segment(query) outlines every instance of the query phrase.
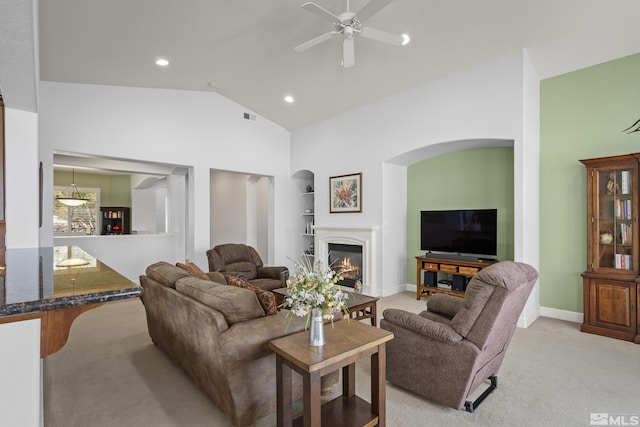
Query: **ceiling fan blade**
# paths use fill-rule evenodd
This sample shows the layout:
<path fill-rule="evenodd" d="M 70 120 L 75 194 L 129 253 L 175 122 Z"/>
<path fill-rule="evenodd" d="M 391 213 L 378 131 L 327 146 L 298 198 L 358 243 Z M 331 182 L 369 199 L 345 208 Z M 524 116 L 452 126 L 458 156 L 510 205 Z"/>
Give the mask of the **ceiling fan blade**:
<path fill-rule="evenodd" d="M 343 46 L 343 67 L 346 68 L 353 66 L 355 62 L 354 41 L 353 37 L 348 37 L 344 39 Z"/>
<path fill-rule="evenodd" d="M 339 17 L 335 15 L 318 5 L 312 2 L 306 2 L 301 7 L 306 10 L 320 17 L 333 23 L 340 22 Z"/>
<path fill-rule="evenodd" d="M 326 33 L 308 41 L 297 46 L 293 48 L 297 52 L 301 52 L 323 42 L 341 33 L 337 31 L 332 31 L 327 33 Z"/>
<path fill-rule="evenodd" d="M 372 0 L 361 9 L 361 10 L 356 13 L 355 18 L 362 23 L 385 7 L 393 1 L 391 0 Z"/>
<path fill-rule="evenodd" d="M 399 46 L 403 44 L 404 38 L 402 35 L 394 34 L 379 30 L 365 27 L 361 29 L 360 36 L 364 37 L 387 43 Z"/>

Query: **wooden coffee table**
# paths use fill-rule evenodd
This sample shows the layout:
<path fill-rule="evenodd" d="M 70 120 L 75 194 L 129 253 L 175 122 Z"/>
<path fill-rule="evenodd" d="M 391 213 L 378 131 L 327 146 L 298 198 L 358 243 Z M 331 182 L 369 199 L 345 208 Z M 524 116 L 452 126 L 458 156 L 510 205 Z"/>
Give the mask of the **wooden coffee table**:
<path fill-rule="evenodd" d="M 318 347 L 308 346 L 308 331 L 301 332 L 270 341 L 269 346 L 276 354 L 277 400 L 277 425 L 281 427 L 302 426 L 306 427 L 335 426 L 386 426 L 386 343 L 394 338 L 391 332 L 361 323 L 344 319 L 334 323 L 333 327 L 327 323 L 324 330 L 326 345 Z M 371 405 L 355 394 L 355 362 L 368 354 L 371 358 Z M 320 400 L 321 392 L 321 377 L 342 367 L 342 395 L 322 405 Z M 292 419 L 292 369 L 303 376 L 303 415 L 295 420 Z"/>
<path fill-rule="evenodd" d="M 377 310 L 376 308 L 379 298 L 362 294 L 345 291 L 348 296 L 347 303 L 347 308 L 352 319 L 357 320 L 370 319 L 372 326 L 377 326 Z M 276 305 L 280 306 L 286 296 L 287 288 L 280 288 L 278 289 L 272 290 L 276 298 Z"/>

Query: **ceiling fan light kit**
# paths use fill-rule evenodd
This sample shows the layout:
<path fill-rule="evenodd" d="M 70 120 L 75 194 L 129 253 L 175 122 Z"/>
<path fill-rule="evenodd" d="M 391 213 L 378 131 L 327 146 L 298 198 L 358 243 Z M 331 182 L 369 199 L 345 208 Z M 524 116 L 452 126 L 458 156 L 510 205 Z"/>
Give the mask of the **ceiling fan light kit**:
<path fill-rule="evenodd" d="M 301 52 L 330 39 L 340 34 L 344 36 L 343 45 L 343 56 L 342 65 L 346 68 L 353 66 L 355 62 L 354 36 L 357 35 L 389 44 L 400 46 L 405 45 L 410 41 L 406 34 L 400 35 L 363 26 L 364 22 L 369 18 L 388 5 L 393 0 L 372 0 L 368 3 L 359 11 L 354 13 L 349 10 L 349 0 L 347 0 L 347 11 L 338 15 L 333 14 L 320 6 L 312 2 L 303 3 L 302 8 L 320 17 L 325 20 L 329 20 L 334 26 L 334 30 L 328 32 L 299 45 L 293 49 L 297 52 Z"/>

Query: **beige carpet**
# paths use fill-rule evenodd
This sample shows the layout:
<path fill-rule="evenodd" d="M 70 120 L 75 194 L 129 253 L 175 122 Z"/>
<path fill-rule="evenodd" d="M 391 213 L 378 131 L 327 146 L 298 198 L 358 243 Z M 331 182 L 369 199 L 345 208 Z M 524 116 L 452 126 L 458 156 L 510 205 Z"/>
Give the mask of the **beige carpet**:
<path fill-rule="evenodd" d="M 589 426 L 591 413 L 608 413 L 623 420 L 640 415 L 640 345 L 579 332 L 580 325 L 541 317 L 529 329 L 517 329 L 499 375 L 498 389 L 472 414 L 436 405 L 387 383 L 387 425 L 392 427 L 421 426 Z M 230 426 L 229 422 L 204 394 L 151 343 L 147 333 L 143 307 L 138 299 L 109 304 L 81 315 L 73 324 L 69 341 L 62 350 L 46 359 L 44 363 L 45 427 L 83 427 L 140 426 L 169 427 L 200 426 Z M 413 293 L 408 292 L 381 299 L 379 303 L 379 317 L 385 307 L 394 307 L 416 312 L 425 308 L 425 301 L 416 301 Z M 369 363 L 364 361 L 357 364 L 357 394 L 369 401 Z M 274 414 L 259 420 L 257 427 L 275 426 Z M 416 366 L 416 375 L 429 375 L 428 369 L 421 370 Z"/>

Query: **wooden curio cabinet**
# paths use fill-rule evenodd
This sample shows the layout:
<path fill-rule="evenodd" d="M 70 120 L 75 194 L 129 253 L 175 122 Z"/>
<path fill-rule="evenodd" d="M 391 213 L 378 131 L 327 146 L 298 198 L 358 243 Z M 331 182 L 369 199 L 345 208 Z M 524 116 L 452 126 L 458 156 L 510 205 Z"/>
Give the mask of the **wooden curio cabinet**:
<path fill-rule="evenodd" d="M 640 152 L 626 155 L 580 160 L 587 167 L 587 210 L 588 218 L 587 257 L 587 270 L 582 274 L 583 280 L 584 306 L 584 321 L 581 327 L 582 331 L 640 343 L 638 307 L 640 295 L 638 291 L 640 263 L 639 256 L 639 230 L 638 216 L 640 209 L 638 196 L 639 188 L 639 170 Z"/>

